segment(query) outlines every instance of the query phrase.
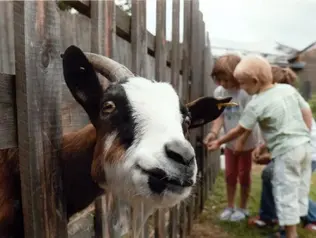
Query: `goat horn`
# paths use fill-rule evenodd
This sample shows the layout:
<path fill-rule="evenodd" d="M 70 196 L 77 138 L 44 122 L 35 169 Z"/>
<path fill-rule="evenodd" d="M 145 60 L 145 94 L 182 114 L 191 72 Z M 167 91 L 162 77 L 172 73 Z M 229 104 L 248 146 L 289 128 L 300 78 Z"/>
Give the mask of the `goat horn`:
<path fill-rule="evenodd" d="M 95 69 L 97 71 L 102 75 L 112 82 L 119 81 L 126 78 L 127 77 L 133 77 L 134 75 L 129 69 L 115 61 L 107 57 L 98 54 L 90 53 L 85 52 L 84 54 Z"/>

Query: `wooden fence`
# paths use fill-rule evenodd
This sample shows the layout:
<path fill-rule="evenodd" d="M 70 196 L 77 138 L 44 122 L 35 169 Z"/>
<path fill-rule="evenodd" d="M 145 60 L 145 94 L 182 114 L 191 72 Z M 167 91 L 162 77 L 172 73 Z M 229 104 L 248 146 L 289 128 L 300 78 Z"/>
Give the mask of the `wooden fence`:
<path fill-rule="evenodd" d="M 67 225 L 65 214 L 65 207 L 60 190 L 61 186 L 58 158 L 58 151 L 61 143 L 60 138 L 63 133 L 79 129 L 88 123 L 88 117 L 81 107 L 75 102 L 63 80 L 60 54 L 72 43 L 85 50 L 106 55 L 125 65 L 138 75 L 157 80 L 171 82 L 183 100 L 187 102 L 203 95 L 211 95 L 214 88 L 209 76 L 212 62 L 209 36 L 205 29 L 202 14 L 199 10 L 199 2 L 184 0 L 182 6 L 184 14 L 183 43 L 179 41 L 179 24 L 180 0 L 172 0 L 172 42 L 166 41 L 166 0 L 157 0 L 156 17 L 156 37 L 146 31 L 146 1 L 132 0 L 132 13 L 131 17 L 114 4 L 114 0 L 100 1 L 63 1 L 68 5 L 78 10 L 78 15 L 57 8 L 56 1 L 36 0 L 38 1 L 0 1 L 0 119 L 0 149 L 19 148 L 21 184 L 26 237 L 120 237 L 127 223 L 127 236 L 134 237 L 135 217 L 133 211 L 127 216 L 129 209 L 119 198 L 115 198 L 109 193 L 97 200 L 82 212 L 73 216 Z M 198 183 L 191 198 L 169 210 L 163 209 L 158 211 L 150 217 L 141 233 L 141 237 L 185 237 L 191 232 L 193 221 L 202 210 L 206 199 L 210 192 L 219 168 L 219 152 L 207 154 L 201 143 L 208 125 L 201 129 L 195 129 L 190 134 L 190 139 L 196 150 L 198 165 Z"/>

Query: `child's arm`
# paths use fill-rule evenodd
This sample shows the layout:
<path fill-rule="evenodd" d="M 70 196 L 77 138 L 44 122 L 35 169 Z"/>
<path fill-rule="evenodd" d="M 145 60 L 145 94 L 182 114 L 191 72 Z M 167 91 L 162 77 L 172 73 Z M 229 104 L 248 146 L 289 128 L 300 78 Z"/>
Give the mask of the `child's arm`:
<path fill-rule="evenodd" d="M 221 128 L 223 124 L 224 119 L 223 116 L 224 115 L 220 115 L 217 119 L 213 121 L 212 126 L 210 131 L 205 138 L 203 142 L 204 142 L 205 146 L 206 145 L 210 142 L 216 139 Z"/>
<path fill-rule="evenodd" d="M 308 103 L 299 93 L 300 92 L 296 91 L 297 99 L 298 97 L 299 104 L 303 118 L 304 121 L 309 130 L 311 131 L 313 117 L 312 112 Z"/>
<path fill-rule="evenodd" d="M 251 133 L 251 131 L 247 130 L 239 137 L 238 137 L 235 143 L 235 144 L 234 148 L 235 152 L 239 152 L 243 150 L 241 149 L 243 149 L 246 142 L 248 138 Z"/>
<path fill-rule="evenodd" d="M 246 129 L 242 127 L 242 126 L 238 124 L 235 128 L 232 129 L 226 134 L 217 140 L 213 141 L 208 144 L 208 150 L 215 150 L 219 148 L 221 144 L 223 144 L 235 139 L 241 135 L 245 132 L 246 132 Z"/>
<path fill-rule="evenodd" d="M 311 111 L 309 107 L 307 108 L 305 108 L 301 109 L 302 115 L 305 123 L 309 130 L 311 131 L 312 123 L 313 116 Z"/>
<path fill-rule="evenodd" d="M 219 148 L 221 144 L 228 142 L 235 139 L 240 136 L 244 133 L 249 131 L 250 132 L 251 132 L 257 121 L 257 116 L 255 110 L 255 106 L 252 106 L 248 103 L 237 126 L 229 131 L 226 135 L 223 136 L 219 139 L 212 142 L 208 144 L 208 149 L 211 150 L 215 150 Z"/>

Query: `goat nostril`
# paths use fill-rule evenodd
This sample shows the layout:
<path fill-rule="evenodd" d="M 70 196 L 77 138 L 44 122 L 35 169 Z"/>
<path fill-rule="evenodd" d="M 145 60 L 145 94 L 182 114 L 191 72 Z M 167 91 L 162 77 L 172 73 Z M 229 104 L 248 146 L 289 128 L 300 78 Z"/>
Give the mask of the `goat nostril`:
<path fill-rule="evenodd" d="M 184 181 L 183 186 L 192 186 L 194 183 L 192 179 L 191 179 Z"/>
<path fill-rule="evenodd" d="M 191 155 L 193 154 L 189 152 L 185 147 L 181 147 L 177 144 L 173 143 L 174 144 L 170 143 L 171 144 L 167 144 L 163 147 L 165 147 L 165 152 L 167 157 L 173 160 L 178 163 L 185 165 L 190 165 L 194 159 L 194 156 Z M 177 152 L 178 149 L 180 152 Z M 180 151 L 181 152 L 183 153 L 181 155 Z"/>

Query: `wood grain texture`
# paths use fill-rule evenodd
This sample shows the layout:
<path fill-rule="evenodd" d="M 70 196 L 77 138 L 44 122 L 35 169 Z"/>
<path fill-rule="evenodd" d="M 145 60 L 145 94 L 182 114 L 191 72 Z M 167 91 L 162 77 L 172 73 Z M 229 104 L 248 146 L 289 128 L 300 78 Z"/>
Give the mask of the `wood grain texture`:
<path fill-rule="evenodd" d="M 16 131 L 17 133 L 16 120 L 16 110 L 15 87 L 15 75 L 1 74 L 0 72 L 0 122 L 1 120 L 0 127 L 0 149 L 12 148 L 17 147 L 17 136 Z"/>
<path fill-rule="evenodd" d="M 116 7 L 114 1 L 111 0 L 107 1 L 91 1 L 91 52 L 107 56 L 113 59 L 116 54 L 116 11 Z M 120 217 L 119 210 L 119 203 L 114 204 L 110 202 L 110 208 L 106 206 L 107 202 L 106 197 L 111 201 L 119 199 L 117 198 L 113 199 L 114 195 L 110 192 L 108 192 L 107 196 L 104 195 L 99 197 L 95 200 L 95 235 L 97 238 L 114 237 L 120 237 L 120 230 L 110 229 L 115 226 L 115 224 L 119 222 Z M 114 212 L 118 214 L 118 216 L 114 216 Z"/>
<path fill-rule="evenodd" d="M 54 1 L 14 1 L 14 10 L 15 51 L 16 67 L 16 87 L 18 138 L 22 197 L 25 237 L 35 238 L 58 237 L 67 237 L 66 226 L 66 210 L 62 190 L 61 176 L 59 163 L 59 155 L 62 134 L 60 109 L 61 95 L 61 80 L 60 37 L 60 19 Z"/>
<path fill-rule="evenodd" d="M 91 22 L 89 18 L 80 14 L 71 14 L 68 12 L 63 11 L 59 11 L 60 18 L 61 36 L 61 52 L 65 52 L 66 48 L 73 44 L 79 47 L 84 51 L 90 51 L 91 47 Z M 89 119 L 85 111 L 76 101 L 71 94 L 64 80 L 62 80 L 62 105 L 61 109 L 62 121 L 63 132 L 65 133 L 80 129 L 88 123 L 89 123 Z"/>
<path fill-rule="evenodd" d="M 173 0 L 172 9 L 172 39 L 171 60 L 171 82 L 175 89 L 178 90 L 179 88 L 179 81 L 180 61 L 180 44 L 179 40 L 180 40 L 179 36 L 180 20 L 180 0 Z"/>
<path fill-rule="evenodd" d="M 191 18 L 192 20 L 191 13 L 191 1 L 184 1 L 183 6 L 184 17 L 183 32 L 182 54 L 183 58 L 182 59 L 182 90 L 183 90 L 182 94 L 182 98 L 185 103 L 189 102 L 190 79 L 191 75 L 191 66 L 190 62 L 191 56 L 190 57 L 191 51 Z"/>
<path fill-rule="evenodd" d="M 156 0 L 156 27 L 155 50 L 155 77 L 156 81 L 171 81 L 167 80 L 166 73 L 166 42 L 165 38 L 166 26 L 166 0 Z M 163 238 L 167 236 L 166 232 L 165 221 L 166 209 L 159 209 L 155 214 L 155 238 Z"/>
<path fill-rule="evenodd" d="M 159 81 L 167 81 L 166 76 L 165 70 L 166 60 L 166 41 L 165 37 L 166 33 L 166 0 L 157 0 L 156 3 L 156 28 L 155 49 L 155 60 L 156 58 L 155 64 L 156 62 L 155 72 L 156 80 Z"/>
<path fill-rule="evenodd" d="M 0 41 L 0 73 L 13 74 L 15 74 L 15 67 L 14 44 L 14 40 L 13 21 L 13 1 L 0 1 L 0 14 L 1 18 L 0 23 L 0 30 L 1 34 Z"/>
<path fill-rule="evenodd" d="M 172 45 L 171 72 L 171 82 L 174 87 L 177 91 L 179 95 L 179 84 L 180 54 L 179 32 L 180 16 L 180 0 L 173 0 L 172 5 Z M 170 214 L 169 225 L 169 237 L 172 238 L 176 238 L 178 234 L 179 214 L 178 209 L 181 207 L 177 205 L 168 210 Z"/>
<path fill-rule="evenodd" d="M 149 68 L 148 60 L 149 56 L 147 54 L 147 43 L 146 12 L 146 1 L 132 0 L 132 5 L 131 28 L 131 46 L 132 72 L 136 75 L 146 78 L 148 78 L 148 66 Z M 148 223 L 144 223 L 144 204 L 139 202 L 139 207 L 131 207 L 131 237 L 137 237 L 139 234 L 139 238 L 143 238 L 148 237 Z M 144 225 L 145 226 L 141 227 L 143 223 Z"/>

